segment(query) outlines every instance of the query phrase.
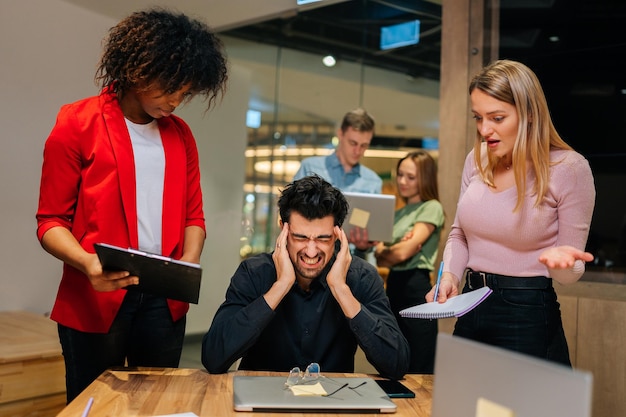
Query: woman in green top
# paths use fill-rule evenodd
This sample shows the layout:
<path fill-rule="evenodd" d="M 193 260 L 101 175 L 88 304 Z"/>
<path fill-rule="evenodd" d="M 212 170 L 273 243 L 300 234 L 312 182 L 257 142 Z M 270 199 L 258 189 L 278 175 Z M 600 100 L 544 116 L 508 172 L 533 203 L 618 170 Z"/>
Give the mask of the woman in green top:
<path fill-rule="evenodd" d="M 396 179 L 398 194 L 407 204 L 395 212 L 393 238 L 391 244 L 378 243 L 375 252 L 378 266 L 391 268 L 387 281 L 387 292 L 392 310 L 396 316 L 402 331 L 409 343 L 411 351 L 410 373 L 433 373 L 436 337 L 438 330 L 437 321 L 401 318 L 398 311 L 425 302 L 425 296 L 431 289 L 431 276 L 437 255 L 441 232 L 444 222 L 444 210 L 438 199 L 437 170 L 435 161 L 427 152 L 420 150 L 409 154 L 398 162 Z"/>

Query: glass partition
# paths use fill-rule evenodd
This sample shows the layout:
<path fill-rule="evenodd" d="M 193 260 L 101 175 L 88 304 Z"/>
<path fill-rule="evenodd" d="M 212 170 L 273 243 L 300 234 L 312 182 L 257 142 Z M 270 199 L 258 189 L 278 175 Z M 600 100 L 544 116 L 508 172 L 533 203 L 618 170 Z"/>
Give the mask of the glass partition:
<path fill-rule="evenodd" d="M 437 156 L 439 82 L 429 78 L 376 68 L 366 64 L 364 59 L 343 60 L 339 56 L 334 67 L 323 67 L 321 54 L 306 53 L 296 49 L 259 43 L 225 36 L 224 40 L 231 62 L 248 69 L 253 77 L 249 108 L 261 112 L 260 126 L 248 128 L 248 145 L 246 153 L 246 178 L 241 235 L 241 257 L 271 249 L 277 232 L 276 199 L 281 187 L 291 180 L 300 160 L 310 155 L 325 155 L 333 151 L 333 138 L 339 121 L 344 113 L 358 106 L 366 108 L 376 119 L 376 132 L 371 148 L 362 160 L 363 164 L 375 170 L 384 180 L 384 193 L 395 193 L 393 175 L 397 160 L 409 150 L 433 145 L 433 155 Z M 519 45 L 520 35 L 513 33 L 501 37 L 501 56 L 521 60 L 536 71 L 544 87 L 556 125 L 566 140 L 589 159 L 596 179 L 597 198 L 588 247 L 597 257 L 589 269 L 623 272 L 626 265 L 626 216 L 617 201 L 623 201 L 625 169 L 623 141 L 616 140 L 624 131 L 623 118 L 616 117 L 624 108 L 623 93 L 607 105 L 593 90 L 583 97 L 578 89 L 570 95 L 563 94 L 560 81 L 564 74 L 571 72 L 561 58 L 567 51 L 555 44 L 555 52 L 548 57 L 541 55 L 535 56 L 515 48 L 506 50 L 505 45 Z M 517 13 L 505 8 L 508 14 L 502 14 L 501 31 L 512 26 L 505 16 L 515 17 Z M 607 52 L 607 56 L 617 56 L 624 47 L 622 43 Z M 434 27 L 426 36 L 441 37 Z M 601 141 L 589 141 L 593 137 L 603 137 Z"/>
<path fill-rule="evenodd" d="M 323 66 L 321 56 L 278 46 L 267 45 L 224 37 L 230 61 L 250 70 L 255 91 L 251 92 L 250 109 L 261 113 L 260 124 L 248 126 L 248 141 L 246 153 L 246 177 L 242 218 L 240 255 L 244 257 L 271 250 L 278 232 L 277 197 L 282 187 L 291 181 L 303 158 L 315 155 L 328 155 L 335 150 L 337 125 L 347 111 L 363 106 L 376 120 L 375 138 L 361 162 L 375 171 L 384 179 L 384 193 L 394 193 L 393 175 L 397 161 L 409 151 L 422 146 L 426 137 L 436 156 L 438 109 L 438 83 L 365 66 L 360 63 L 339 60 L 333 68 Z"/>

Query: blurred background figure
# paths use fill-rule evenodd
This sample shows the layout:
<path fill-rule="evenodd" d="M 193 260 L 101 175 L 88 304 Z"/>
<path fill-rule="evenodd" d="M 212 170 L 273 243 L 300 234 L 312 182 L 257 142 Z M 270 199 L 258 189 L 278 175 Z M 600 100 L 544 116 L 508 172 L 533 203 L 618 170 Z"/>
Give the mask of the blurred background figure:
<path fill-rule="evenodd" d="M 437 320 L 423 320 L 399 317 L 399 312 L 403 309 L 426 302 L 425 296 L 431 288 L 431 274 L 435 268 L 441 233 L 445 218 L 442 204 L 438 201 L 437 170 L 436 162 L 425 150 L 412 152 L 398 162 L 396 175 L 397 193 L 404 200 L 405 206 L 396 211 L 394 219 L 393 241 L 388 245 L 380 242 L 375 249 L 375 256 L 379 267 L 388 267 L 390 271 L 387 280 L 386 290 L 393 311 L 411 350 L 410 373 L 433 373 L 435 349 L 438 326 Z"/>

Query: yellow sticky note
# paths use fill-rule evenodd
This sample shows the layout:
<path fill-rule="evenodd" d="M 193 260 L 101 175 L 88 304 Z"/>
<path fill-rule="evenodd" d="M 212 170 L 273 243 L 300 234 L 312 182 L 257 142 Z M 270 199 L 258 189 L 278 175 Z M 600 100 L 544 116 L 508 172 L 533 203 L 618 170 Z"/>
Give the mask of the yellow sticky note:
<path fill-rule="evenodd" d="M 351 215 L 349 220 L 349 224 L 362 228 L 367 228 L 368 220 L 369 222 L 370 212 L 356 208 L 354 208 Z"/>
<path fill-rule="evenodd" d="M 295 396 L 323 396 L 327 395 L 327 393 L 319 382 L 315 384 L 311 385 L 295 385 L 290 387 L 290 389 Z"/>
<path fill-rule="evenodd" d="M 476 413 L 475 417 L 515 417 L 515 413 L 510 409 L 506 407 L 491 401 L 484 398 L 478 398 L 477 402 Z"/>

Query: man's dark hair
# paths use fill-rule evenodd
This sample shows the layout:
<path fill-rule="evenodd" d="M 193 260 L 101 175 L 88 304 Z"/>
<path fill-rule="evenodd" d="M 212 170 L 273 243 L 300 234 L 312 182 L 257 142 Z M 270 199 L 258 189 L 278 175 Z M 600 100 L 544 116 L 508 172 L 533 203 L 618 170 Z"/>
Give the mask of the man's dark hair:
<path fill-rule="evenodd" d="M 135 12 L 121 21 L 109 31 L 96 75 L 96 81 L 104 87 L 112 85 L 117 92 L 122 94 L 132 88 L 145 89 L 157 88 L 169 93 L 175 92 L 190 84 L 191 93 L 202 95 L 207 99 L 209 109 L 216 99 L 225 93 L 227 78 L 227 65 L 222 43 L 204 23 L 190 18 L 183 14 L 172 13 L 163 9 Z"/>
<path fill-rule="evenodd" d="M 348 211 L 348 203 L 342 192 L 320 177 L 316 175 L 312 175 L 294 181 L 286 186 L 282 191 L 278 201 L 279 213 L 283 222 L 289 223 L 290 216 L 292 212 L 297 212 L 308 220 L 320 219 L 332 214 L 334 218 L 334 224 L 341 227 Z"/>

